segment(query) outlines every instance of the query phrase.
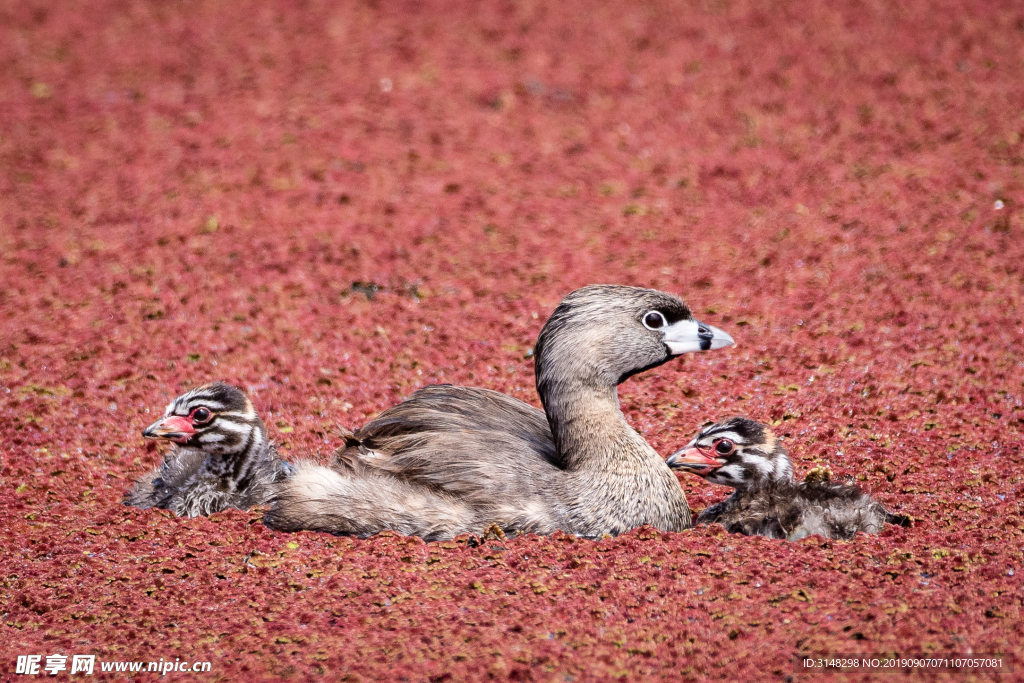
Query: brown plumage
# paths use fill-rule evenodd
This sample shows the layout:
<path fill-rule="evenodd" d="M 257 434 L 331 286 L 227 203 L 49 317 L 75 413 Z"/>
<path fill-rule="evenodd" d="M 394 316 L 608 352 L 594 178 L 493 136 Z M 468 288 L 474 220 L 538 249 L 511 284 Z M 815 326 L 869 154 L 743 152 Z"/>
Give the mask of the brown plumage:
<path fill-rule="evenodd" d="M 142 508 L 169 508 L 180 516 L 191 517 L 210 514 L 229 508 L 245 509 L 270 501 L 273 486 L 291 472 L 292 466 L 279 459 L 273 443 L 268 440 L 265 426 L 254 410 L 251 402 L 239 388 L 216 381 L 192 390 L 172 401 L 162 418 L 142 432 L 144 437 L 166 439 L 174 442 L 159 467 L 140 478 L 126 494 L 124 504 Z"/>
<path fill-rule="evenodd" d="M 300 463 L 295 476 L 282 483 L 276 503 L 266 517 L 268 526 L 289 530 L 309 529 L 364 536 L 386 529 L 437 540 L 469 532 L 479 533 L 493 523 L 504 532 L 550 533 L 558 529 L 585 536 L 617 534 L 647 523 L 664 530 L 681 530 L 690 526 L 689 509 L 677 481 L 656 452 L 627 424 L 618 404 L 616 385 L 633 374 L 661 364 L 681 353 L 725 347 L 733 343 L 728 334 L 694 321 L 688 306 L 676 297 L 652 290 L 618 286 L 590 286 L 567 295 L 546 323 L 536 344 L 536 380 L 545 413 L 503 394 L 483 389 L 445 385 L 425 387 L 348 437 L 333 468 Z"/>
<path fill-rule="evenodd" d="M 766 425 L 738 416 L 704 427 L 690 443 L 667 460 L 670 467 L 689 471 L 711 482 L 735 488 L 735 492 L 724 501 L 710 506 L 698 515 L 697 524 L 721 523 L 729 532 L 793 540 L 816 534 L 833 539 L 848 539 L 858 532 L 878 533 L 886 523 L 910 526 L 910 518 L 889 513 L 883 506 L 856 486 L 831 482 L 829 470 L 816 467 L 802 483 L 794 481 L 789 457 L 781 443 Z"/>

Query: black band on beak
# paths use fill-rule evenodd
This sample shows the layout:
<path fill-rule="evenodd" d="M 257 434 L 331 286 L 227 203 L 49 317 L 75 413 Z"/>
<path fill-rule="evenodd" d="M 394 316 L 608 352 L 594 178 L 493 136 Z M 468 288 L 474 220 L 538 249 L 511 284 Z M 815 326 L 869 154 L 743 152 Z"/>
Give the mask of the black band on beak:
<path fill-rule="evenodd" d="M 714 338 L 714 334 L 707 326 L 700 324 L 698 328 L 698 337 L 700 348 L 703 351 L 710 350 L 712 341 Z"/>

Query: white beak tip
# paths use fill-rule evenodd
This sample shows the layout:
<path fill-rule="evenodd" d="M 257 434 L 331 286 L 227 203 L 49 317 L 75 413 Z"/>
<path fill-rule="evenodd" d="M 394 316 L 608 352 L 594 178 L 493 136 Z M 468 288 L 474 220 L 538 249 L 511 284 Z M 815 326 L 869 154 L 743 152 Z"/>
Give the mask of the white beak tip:
<path fill-rule="evenodd" d="M 713 350 L 730 347 L 736 344 L 735 340 L 727 333 L 722 330 L 706 324 L 700 325 L 711 334 L 709 350 Z"/>

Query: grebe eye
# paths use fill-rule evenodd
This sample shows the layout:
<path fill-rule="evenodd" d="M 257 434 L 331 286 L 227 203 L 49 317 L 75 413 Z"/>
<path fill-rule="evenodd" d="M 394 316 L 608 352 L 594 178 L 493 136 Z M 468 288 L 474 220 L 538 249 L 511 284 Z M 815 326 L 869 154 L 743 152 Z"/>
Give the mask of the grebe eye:
<path fill-rule="evenodd" d="M 657 330 L 665 326 L 667 322 L 663 314 L 658 311 L 651 311 L 644 315 L 643 322 L 644 326 L 652 330 Z"/>
<path fill-rule="evenodd" d="M 208 422 L 212 417 L 212 413 L 207 407 L 199 407 L 192 411 L 191 416 L 194 422 L 200 424 Z"/>
<path fill-rule="evenodd" d="M 732 454 L 735 449 L 735 444 L 731 441 L 727 439 L 721 439 L 715 443 L 714 450 L 715 454 L 722 456 L 727 456 Z"/>

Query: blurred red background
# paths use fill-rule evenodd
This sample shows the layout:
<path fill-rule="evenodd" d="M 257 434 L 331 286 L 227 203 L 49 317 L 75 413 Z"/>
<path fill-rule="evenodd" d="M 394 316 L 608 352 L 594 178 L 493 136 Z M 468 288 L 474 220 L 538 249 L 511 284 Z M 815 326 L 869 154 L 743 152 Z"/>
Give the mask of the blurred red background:
<path fill-rule="evenodd" d="M 0 4 L 0 466 L 2 671 L 13 671 L 17 654 L 94 653 L 105 659 L 212 660 L 212 679 L 432 680 L 785 679 L 796 657 L 821 653 L 1020 652 L 1022 533 L 1022 173 L 1024 162 L 1024 11 L 1014 2 L 538 2 L 124 2 Z M 726 535 L 718 527 L 671 535 L 642 530 L 598 543 L 565 537 L 429 544 L 393 536 L 362 540 L 269 532 L 252 511 L 188 520 L 119 505 L 131 480 L 160 461 L 160 449 L 139 435 L 173 396 L 219 378 L 247 388 L 288 458 L 330 453 L 337 425 L 355 427 L 428 382 L 451 382 L 490 387 L 536 403 L 529 350 L 546 316 L 566 292 L 594 282 L 636 284 L 681 293 L 701 318 L 734 334 L 737 348 L 678 360 L 627 382 L 620 391 L 627 417 L 662 454 L 678 448 L 707 420 L 740 413 L 777 425 L 801 473 L 821 461 L 917 521 L 915 528 L 835 543 L 811 538 L 792 544 Z M 701 509 L 728 491 L 683 477 L 692 508 Z"/>

